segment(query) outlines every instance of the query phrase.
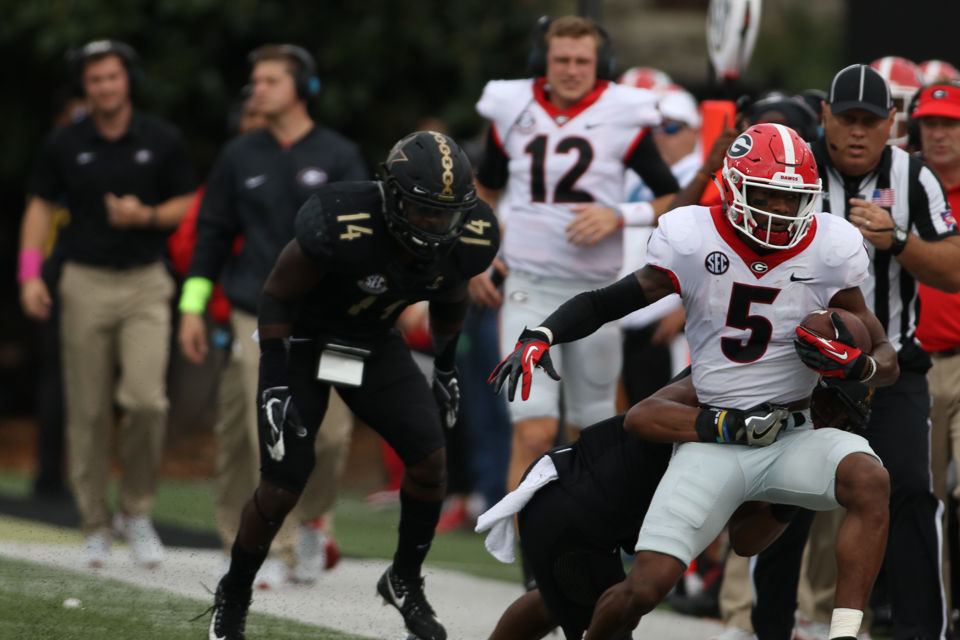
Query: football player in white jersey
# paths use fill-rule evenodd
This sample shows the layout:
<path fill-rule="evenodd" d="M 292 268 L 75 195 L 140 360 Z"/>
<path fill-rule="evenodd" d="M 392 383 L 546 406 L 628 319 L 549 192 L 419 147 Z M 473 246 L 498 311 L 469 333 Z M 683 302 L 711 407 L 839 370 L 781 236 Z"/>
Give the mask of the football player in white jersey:
<path fill-rule="evenodd" d="M 811 150 L 795 132 L 779 124 L 758 124 L 741 134 L 728 149 L 723 165 L 723 207 L 686 207 L 664 214 L 650 241 L 647 266 L 608 287 L 577 295 L 555 311 L 537 328 L 523 330 L 516 350 L 491 375 L 498 391 L 507 380 L 511 400 L 521 379 L 524 397 L 528 394 L 533 369 L 538 365 L 554 375 L 549 346 L 577 339 L 603 324 L 676 291 L 686 309 L 693 378 L 701 408 L 687 408 L 683 416 L 697 427 L 702 441 L 679 444 L 650 506 L 636 544 L 637 556 L 628 579 L 603 593 L 585 639 L 612 638 L 630 629 L 668 593 L 689 562 L 718 534 L 738 505 L 749 500 L 766 500 L 826 511 L 842 505 L 848 509 L 837 539 L 838 576 L 830 638 L 854 638 L 884 553 L 888 518 L 889 476 L 863 437 L 845 431 L 812 428 L 807 399 L 819 376 L 852 384 L 889 385 L 900 375 L 896 355 L 876 317 L 867 308 L 858 285 L 867 277 L 869 262 L 859 231 L 840 217 L 813 212 L 821 188 Z M 809 312 L 832 305 L 854 313 L 868 328 L 873 345 L 869 354 L 856 347 L 848 328 L 834 315 L 838 338 L 825 340 L 797 326 Z M 727 409 L 748 409 L 764 403 L 782 408 L 784 418 L 776 427 L 750 437 L 755 446 L 732 444 L 724 425 Z"/>
<path fill-rule="evenodd" d="M 531 56 L 535 78 L 488 82 L 476 108 L 491 124 L 485 156 L 477 171 L 481 197 L 497 208 L 506 231 L 501 257 L 509 270 L 502 297 L 485 274 L 470 283 L 473 300 L 495 307 L 503 301 L 501 320 L 501 354 L 512 351 L 512 337 L 575 293 L 614 282 L 622 261 L 621 228 L 624 223 L 652 224 L 656 215 L 666 210 L 679 186 L 647 132 L 660 123 L 655 93 L 609 82 L 612 63 L 610 39 L 587 18 L 568 16 L 540 23 L 543 37 Z M 563 347 L 558 354 L 557 366 L 566 373 L 564 392 L 567 420 L 574 428 L 591 424 L 614 413 L 617 376 L 620 371 L 620 336 L 615 324 L 586 339 Z M 558 429 L 559 392 L 555 385 L 542 385 L 526 405 L 510 407 L 514 429 L 507 489 L 515 488 L 528 465 L 554 444 Z M 658 197 L 653 203 L 635 203 L 621 208 L 627 167 L 637 171 Z M 693 204 L 697 197 L 678 198 L 676 204 Z"/>

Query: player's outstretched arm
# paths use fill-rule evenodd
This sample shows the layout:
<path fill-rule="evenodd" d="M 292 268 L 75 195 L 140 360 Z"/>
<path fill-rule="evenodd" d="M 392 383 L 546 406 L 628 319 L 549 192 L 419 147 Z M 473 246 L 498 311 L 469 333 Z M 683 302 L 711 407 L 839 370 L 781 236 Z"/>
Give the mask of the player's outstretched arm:
<path fill-rule="evenodd" d="M 627 413 L 624 423 L 625 431 L 644 440 L 669 443 L 676 442 L 712 442 L 724 444 L 747 444 L 757 446 L 765 446 L 773 443 L 781 430 L 789 424 L 790 414 L 784 409 L 765 404 L 746 410 L 710 408 L 701 408 L 690 376 L 686 375 L 633 406 Z"/>
<path fill-rule="evenodd" d="M 557 381 L 561 378 L 554 369 L 549 354 L 549 346 L 573 341 L 591 334 L 607 322 L 621 318 L 632 311 L 643 307 L 673 292 L 674 288 L 673 281 L 664 273 L 647 265 L 641 269 L 606 287 L 578 294 L 563 304 L 545 319 L 541 325 L 532 329 L 526 328 L 520 336 L 514 350 L 493 371 L 488 379 L 497 394 L 508 380 L 508 399 L 513 401 L 518 381 L 522 381 L 522 400 L 528 399 L 533 370 L 539 366 Z"/>

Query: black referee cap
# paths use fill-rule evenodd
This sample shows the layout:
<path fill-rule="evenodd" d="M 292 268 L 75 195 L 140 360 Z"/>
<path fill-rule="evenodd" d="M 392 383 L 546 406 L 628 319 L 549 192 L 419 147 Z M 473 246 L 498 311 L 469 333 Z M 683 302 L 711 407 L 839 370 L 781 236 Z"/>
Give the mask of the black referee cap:
<path fill-rule="evenodd" d="M 831 83 L 827 101 L 830 106 L 831 113 L 836 114 L 855 109 L 862 109 L 870 112 L 882 118 L 888 117 L 893 104 L 888 84 L 880 74 L 868 65 L 860 64 L 854 64 L 843 69 L 835 75 Z"/>

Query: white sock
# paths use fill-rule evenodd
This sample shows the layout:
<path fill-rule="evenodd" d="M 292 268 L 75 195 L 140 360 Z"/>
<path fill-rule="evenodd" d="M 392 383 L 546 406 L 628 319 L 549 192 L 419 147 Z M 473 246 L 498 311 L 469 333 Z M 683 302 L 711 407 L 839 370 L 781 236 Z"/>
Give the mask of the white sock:
<path fill-rule="evenodd" d="M 844 638 L 849 637 L 856 637 L 859 631 L 863 616 L 863 611 L 845 608 L 834 608 L 832 614 L 829 636 L 830 639 Z"/>

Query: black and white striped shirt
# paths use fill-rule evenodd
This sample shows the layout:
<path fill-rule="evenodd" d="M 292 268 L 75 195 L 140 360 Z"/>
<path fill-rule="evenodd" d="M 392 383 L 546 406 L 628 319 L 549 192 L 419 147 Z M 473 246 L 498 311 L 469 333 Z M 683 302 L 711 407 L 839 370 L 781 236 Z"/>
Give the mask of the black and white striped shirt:
<path fill-rule="evenodd" d="M 823 187 L 821 210 L 849 218 L 849 198 L 858 198 L 877 202 L 891 213 L 895 225 L 906 229 L 929 242 L 958 233 L 949 223 L 950 213 L 944 189 L 930 168 L 921 160 L 895 146 L 886 146 L 877 169 L 857 179 L 845 176 L 832 164 L 823 137 L 812 145 Z M 900 264 L 888 250 L 878 250 L 869 243 L 865 242 L 871 261 L 871 275 L 861 287 L 867 304 L 883 325 L 893 347 L 898 351 L 906 344 L 916 344 L 914 337 L 920 305 L 917 282 Z"/>

